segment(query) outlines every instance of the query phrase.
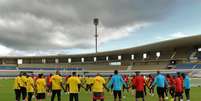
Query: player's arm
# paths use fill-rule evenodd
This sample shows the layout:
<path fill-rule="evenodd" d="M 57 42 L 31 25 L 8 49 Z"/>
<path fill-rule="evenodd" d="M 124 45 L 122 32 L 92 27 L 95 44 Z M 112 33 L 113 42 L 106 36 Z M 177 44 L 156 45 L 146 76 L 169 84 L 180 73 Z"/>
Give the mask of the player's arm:
<path fill-rule="evenodd" d="M 155 77 L 154 81 L 151 85 L 150 88 L 153 88 L 154 87 L 156 83 L 157 77 Z"/>
<path fill-rule="evenodd" d="M 123 86 L 124 84 L 127 89 L 128 87 L 128 86 L 125 82 L 121 76 L 121 81 L 123 84 Z"/>
<path fill-rule="evenodd" d="M 17 85 L 21 88 L 20 82 L 21 82 L 19 78 L 17 80 Z"/>
<path fill-rule="evenodd" d="M 114 81 L 113 78 L 111 78 L 108 83 L 107 86 L 107 88 L 111 88 L 112 85 Z"/>
<path fill-rule="evenodd" d="M 70 89 L 68 82 L 65 87 L 65 91 L 69 92 L 69 87 Z"/>
<path fill-rule="evenodd" d="M 165 86 L 166 84 L 168 88 L 169 86 L 169 84 L 167 79 L 165 79 Z"/>
<path fill-rule="evenodd" d="M 107 84 L 103 84 L 103 86 L 109 93 L 109 88 L 105 85 Z"/>
<path fill-rule="evenodd" d="M 85 88 L 81 83 L 80 79 L 77 79 L 78 87 L 79 92 L 81 88 L 81 87 L 85 89 Z"/>
<path fill-rule="evenodd" d="M 65 92 L 65 89 L 62 82 L 60 82 L 60 85 Z"/>
<path fill-rule="evenodd" d="M 103 86 L 109 93 L 109 88 L 107 88 L 105 79 L 103 78 L 102 80 Z"/>

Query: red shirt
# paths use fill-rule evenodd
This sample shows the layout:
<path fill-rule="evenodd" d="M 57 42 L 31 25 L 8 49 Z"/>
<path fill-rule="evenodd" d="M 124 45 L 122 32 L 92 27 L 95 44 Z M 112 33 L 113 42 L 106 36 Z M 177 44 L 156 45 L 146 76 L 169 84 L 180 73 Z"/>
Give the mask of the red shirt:
<path fill-rule="evenodd" d="M 143 76 L 136 76 L 134 81 L 133 82 L 136 88 L 136 91 L 144 91 L 144 88 L 145 80 Z"/>
<path fill-rule="evenodd" d="M 167 79 L 170 87 L 174 87 L 175 83 L 175 79 L 172 77 L 168 78 Z"/>
<path fill-rule="evenodd" d="M 135 76 L 133 76 L 131 80 L 132 86 L 135 86 Z"/>
<path fill-rule="evenodd" d="M 178 76 L 175 80 L 175 86 L 176 92 L 182 92 L 183 91 L 183 87 L 182 84 L 183 86 L 182 81 Z"/>
<path fill-rule="evenodd" d="M 51 83 L 51 79 L 50 81 L 51 77 L 52 76 L 48 76 L 47 79 L 47 84 L 50 85 Z"/>
<path fill-rule="evenodd" d="M 183 88 L 183 84 L 184 80 L 182 76 L 179 77 L 182 83 L 182 86 Z"/>
<path fill-rule="evenodd" d="M 128 76 L 125 75 L 124 77 L 124 81 L 127 83 L 129 81 Z"/>

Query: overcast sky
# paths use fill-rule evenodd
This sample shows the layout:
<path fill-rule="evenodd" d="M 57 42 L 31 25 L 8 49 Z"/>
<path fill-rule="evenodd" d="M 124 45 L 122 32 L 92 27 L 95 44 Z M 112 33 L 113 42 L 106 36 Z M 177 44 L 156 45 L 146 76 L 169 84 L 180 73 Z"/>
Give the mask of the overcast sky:
<path fill-rule="evenodd" d="M 98 32 L 99 36 L 98 41 L 99 51 L 105 51 L 133 47 L 141 45 L 165 40 L 201 34 L 201 1 L 199 0 L 0 0 L 0 56 L 31 55 L 41 55 L 64 54 L 70 54 L 94 52 L 94 31 L 93 18 L 99 17 L 100 23 L 98 27 Z"/>

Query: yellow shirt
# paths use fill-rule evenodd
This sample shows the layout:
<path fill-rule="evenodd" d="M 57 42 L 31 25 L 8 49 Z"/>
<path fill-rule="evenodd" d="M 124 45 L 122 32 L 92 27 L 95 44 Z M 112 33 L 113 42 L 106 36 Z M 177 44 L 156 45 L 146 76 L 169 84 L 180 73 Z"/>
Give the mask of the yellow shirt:
<path fill-rule="evenodd" d="M 74 76 L 70 77 L 67 81 L 67 84 L 69 84 L 70 91 L 68 92 L 73 93 L 79 93 L 78 86 L 78 84 L 82 83 L 81 82 L 79 78 Z"/>
<path fill-rule="evenodd" d="M 100 76 L 96 76 L 93 80 L 93 84 L 92 89 L 93 92 L 103 92 L 104 86 L 102 85 L 106 83 L 104 78 Z"/>
<path fill-rule="evenodd" d="M 93 82 L 93 78 L 89 77 L 90 78 L 86 78 L 86 84 L 92 84 Z"/>
<path fill-rule="evenodd" d="M 53 75 L 55 76 L 52 76 L 50 80 L 52 83 L 52 90 L 61 90 L 62 86 L 61 88 L 62 78 L 62 77 L 58 75 Z"/>
<path fill-rule="evenodd" d="M 44 78 L 40 78 L 36 80 L 36 85 L 37 93 L 45 93 L 46 91 L 46 82 Z"/>
<path fill-rule="evenodd" d="M 25 76 L 21 76 L 21 78 L 20 83 L 19 83 L 21 87 L 27 87 L 27 77 Z"/>
<path fill-rule="evenodd" d="M 28 77 L 27 82 L 27 92 L 34 92 L 34 87 L 33 89 L 34 81 L 32 77 Z"/>
<path fill-rule="evenodd" d="M 20 86 L 21 80 L 20 76 L 17 76 L 14 81 L 14 89 L 20 89 Z"/>

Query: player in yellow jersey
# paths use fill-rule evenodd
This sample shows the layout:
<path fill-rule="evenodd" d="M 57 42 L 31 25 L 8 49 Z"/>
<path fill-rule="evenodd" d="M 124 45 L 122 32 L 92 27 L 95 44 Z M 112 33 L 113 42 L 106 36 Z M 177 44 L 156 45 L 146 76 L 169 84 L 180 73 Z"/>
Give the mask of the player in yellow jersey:
<path fill-rule="evenodd" d="M 79 78 L 78 77 L 77 75 L 76 77 L 76 72 L 73 72 L 71 77 L 68 79 L 66 85 L 67 83 L 66 88 L 70 95 L 69 96 L 69 101 L 79 101 L 78 93 L 80 92 L 80 87 L 81 87 L 85 88 L 81 85 L 81 82 Z"/>
<path fill-rule="evenodd" d="M 14 85 L 15 97 L 16 101 L 20 101 L 20 93 L 21 95 L 20 89 L 21 75 L 20 73 L 18 76 L 17 75 L 14 81 Z"/>
<path fill-rule="evenodd" d="M 61 101 L 61 89 L 63 88 L 64 90 L 64 88 L 62 84 L 62 77 L 60 76 L 60 72 L 58 71 L 56 71 L 56 74 L 52 76 L 50 80 L 52 88 L 52 92 L 51 101 L 54 101 L 55 95 L 57 94 L 58 101 Z"/>
<path fill-rule="evenodd" d="M 109 90 L 106 86 L 106 82 L 104 78 L 99 75 L 101 74 L 97 73 L 96 77 L 94 77 L 91 85 L 92 87 L 93 97 L 93 101 L 98 101 L 96 100 L 104 101 L 104 87 L 108 92 Z"/>
<path fill-rule="evenodd" d="M 27 74 L 26 73 L 22 73 L 24 74 L 20 77 L 21 79 L 19 85 L 20 83 L 20 90 L 22 94 L 22 100 L 25 101 L 27 96 L 27 88 L 26 90 L 27 84 Z"/>
<path fill-rule="evenodd" d="M 43 79 L 43 74 L 39 74 L 38 79 L 37 79 L 35 84 L 36 88 L 37 95 L 36 96 L 37 100 L 40 101 L 44 100 L 45 99 L 46 85 L 46 81 L 44 77 Z"/>
<path fill-rule="evenodd" d="M 31 101 L 32 99 L 32 97 L 34 93 L 34 81 L 32 76 L 27 75 L 27 89 L 28 97 L 28 101 Z M 33 74 L 32 73 L 32 75 L 33 75 Z"/>

